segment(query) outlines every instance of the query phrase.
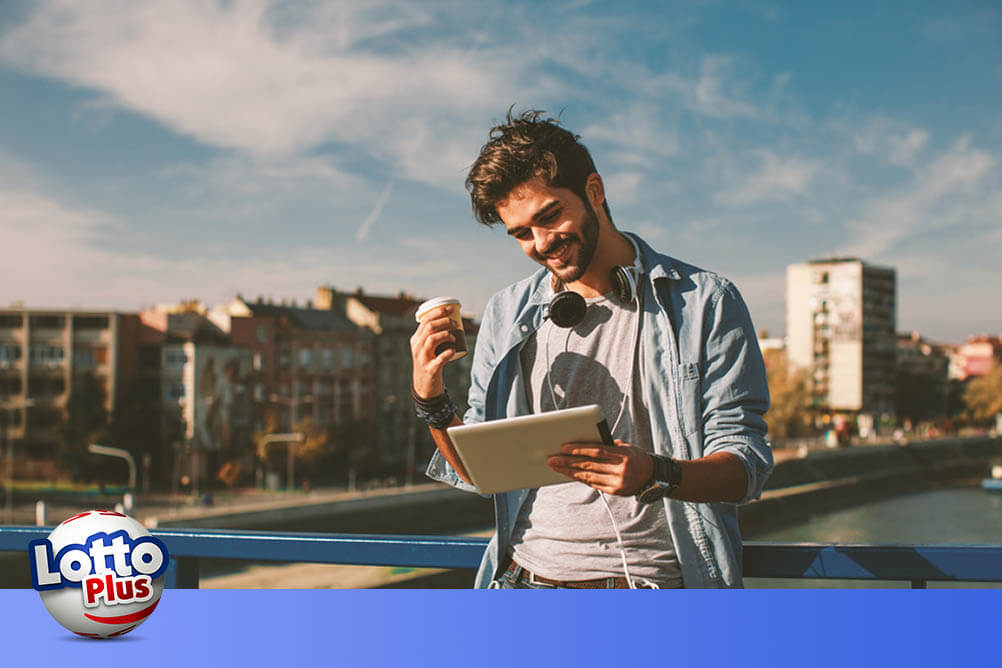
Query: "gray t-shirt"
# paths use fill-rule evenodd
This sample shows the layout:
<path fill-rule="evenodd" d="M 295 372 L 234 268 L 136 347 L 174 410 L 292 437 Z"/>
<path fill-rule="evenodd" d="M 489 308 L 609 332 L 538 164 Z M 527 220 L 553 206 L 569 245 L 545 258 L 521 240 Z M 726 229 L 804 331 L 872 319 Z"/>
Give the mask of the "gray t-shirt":
<path fill-rule="evenodd" d="M 648 407 L 642 401 L 636 350 L 637 304 L 622 305 L 609 295 L 589 300 L 584 321 L 572 329 L 559 328 L 547 320 L 522 348 L 521 359 L 529 402 L 535 413 L 598 403 L 615 437 L 648 451 L 653 451 Z M 597 491 L 580 482 L 572 481 L 535 489 L 523 505 L 513 532 L 513 559 L 522 566 L 545 577 L 563 580 L 579 580 L 623 575 L 622 561 L 612 521 Z M 623 541 L 631 576 L 647 579 L 663 587 L 681 587 L 681 576 L 663 503 L 641 504 L 633 497 L 605 495 Z"/>

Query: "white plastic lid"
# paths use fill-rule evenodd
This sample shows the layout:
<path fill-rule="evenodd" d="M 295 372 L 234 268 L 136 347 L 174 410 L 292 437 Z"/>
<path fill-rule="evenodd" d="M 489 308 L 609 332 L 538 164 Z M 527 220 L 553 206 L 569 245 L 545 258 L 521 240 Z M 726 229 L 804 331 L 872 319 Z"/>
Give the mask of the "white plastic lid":
<path fill-rule="evenodd" d="M 418 308 L 415 315 L 416 320 L 420 322 L 423 316 L 429 311 L 435 308 L 450 304 L 460 304 L 459 300 L 455 298 L 444 296 L 433 298 L 422 303 Z"/>

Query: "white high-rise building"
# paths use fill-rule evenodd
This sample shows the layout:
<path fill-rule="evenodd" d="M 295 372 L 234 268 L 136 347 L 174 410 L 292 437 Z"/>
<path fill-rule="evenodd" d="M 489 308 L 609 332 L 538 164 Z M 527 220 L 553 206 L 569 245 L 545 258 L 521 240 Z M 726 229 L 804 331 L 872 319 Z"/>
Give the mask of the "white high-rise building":
<path fill-rule="evenodd" d="M 873 266 L 855 258 L 833 258 L 792 265 L 787 267 L 786 324 L 788 358 L 793 365 L 810 370 L 814 405 L 823 410 L 863 413 L 876 417 L 893 414 L 895 398 L 896 322 L 896 281 L 894 268 Z"/>

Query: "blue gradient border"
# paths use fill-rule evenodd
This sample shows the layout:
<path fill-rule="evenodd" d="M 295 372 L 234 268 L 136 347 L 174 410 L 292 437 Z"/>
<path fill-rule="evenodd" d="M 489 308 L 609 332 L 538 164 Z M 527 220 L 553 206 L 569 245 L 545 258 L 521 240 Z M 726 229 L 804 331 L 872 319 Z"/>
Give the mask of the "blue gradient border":
<path fill-rule="evenodd" d="M 143 666 L 294 665 L 357 666 L 487 666 L 556 665 L 665 666 L 832 666 L 865 665 L 896 666 L 1000 665 L 1002 650 L 996 641 L 1002 614 L 1002 590 L 883 590 L 605 591 L 311 590 L 167 590 L 156 613 L 135 631 L 118 639 L 98 641 L 76 637 L 54 622 L 34 590 L 0 590 L 0 663 L 12 666 L 35 664 L 44 656 L 44 665 L 113 665 L 100 662 L 138 659 Z"/>

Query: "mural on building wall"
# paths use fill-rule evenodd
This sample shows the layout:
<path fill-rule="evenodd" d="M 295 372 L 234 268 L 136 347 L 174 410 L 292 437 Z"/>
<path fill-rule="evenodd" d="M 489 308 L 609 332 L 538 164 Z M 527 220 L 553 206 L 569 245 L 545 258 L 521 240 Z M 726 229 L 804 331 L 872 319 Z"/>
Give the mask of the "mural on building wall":
<path fill-rule="evenodd" d="M 196 355 L 195 420 L 195 436 L 201 448 L 220 450 L 229 449 L 243 440 L 249 424 L 250 410 L 249 382 L 250 360 L 248 351 L 234 348 L 199 349 Z"/>

